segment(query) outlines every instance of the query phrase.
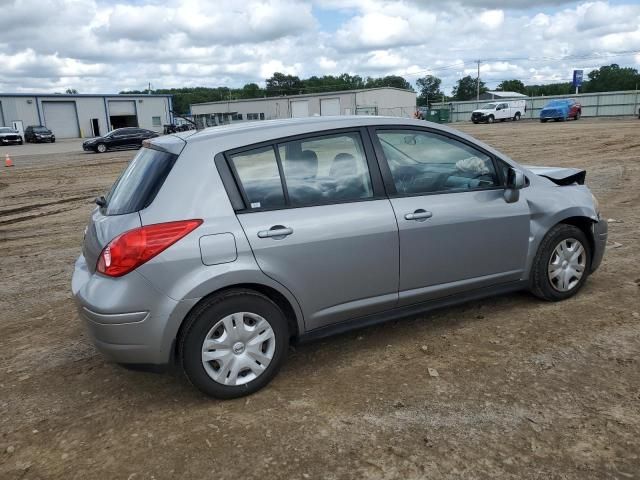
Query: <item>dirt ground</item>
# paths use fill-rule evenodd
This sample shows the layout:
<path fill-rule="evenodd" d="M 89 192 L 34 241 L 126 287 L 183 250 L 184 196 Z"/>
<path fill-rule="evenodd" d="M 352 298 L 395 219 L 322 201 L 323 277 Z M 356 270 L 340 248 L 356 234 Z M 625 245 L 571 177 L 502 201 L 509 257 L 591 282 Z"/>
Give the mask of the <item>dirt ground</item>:
<path fill-rule="evenodd" d="M 543 124 L 532 122 L 458 126 L 526 164 L 585 167 L 588 183 L 600 200 L 603 215 L 610 219 L 610 245 L 602 265 L 578 296 L 561 303 L 544 303 L 525 293 L 503 296 L 363 330 L 292 349 L 287 364 L 269 387 L 250 397 L 226 402 L 205 398 L 179 375 L 134 372 L 106 362 L 89 342 L 70 296 L 70 276 L 94 197 L 105 191 L 135 152 L 100 154 L 73 153 L 14 157 L 15 167 L 0 169 L 0 479 L 61 478 L 157 479 L 174 478 L 287 478 L 298 479 L 395 478 L 640 479 L 640 122 L 635 118 Z M 437 369 L 438 377 L 429 376 L 427 368 Z"/>

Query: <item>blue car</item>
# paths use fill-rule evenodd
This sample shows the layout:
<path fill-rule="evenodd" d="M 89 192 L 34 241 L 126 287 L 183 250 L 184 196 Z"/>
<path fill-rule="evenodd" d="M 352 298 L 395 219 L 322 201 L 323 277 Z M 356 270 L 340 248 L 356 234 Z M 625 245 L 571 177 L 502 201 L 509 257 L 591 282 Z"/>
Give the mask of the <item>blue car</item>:
<path fill-rule="evenodd" d="M 550 101 L 540 112 L 540 121 L 544 123 L 548 120 L 560 121 L 564 121 L 570 118 L 575 120 L 579 120 L 581 113 L 581 105 L 573 99 L 559 99 Z"/>

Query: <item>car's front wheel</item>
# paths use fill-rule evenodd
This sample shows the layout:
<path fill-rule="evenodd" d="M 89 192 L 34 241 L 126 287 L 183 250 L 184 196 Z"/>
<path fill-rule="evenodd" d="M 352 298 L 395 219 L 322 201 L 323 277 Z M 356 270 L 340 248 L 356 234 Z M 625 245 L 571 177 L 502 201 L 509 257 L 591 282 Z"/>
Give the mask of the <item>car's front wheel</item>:
<path fill-rule="evenodd" d="M 495 118 L 494 117 L 493 115 L 489 115 L 487 119 L 487 123 L 491 124 L 494 123 Z"/>
<path fill-rule="evenodd" d="M 278 306 L 263 294 L 250 290 L 239 289 L 225 292 L 207 299 L 190 314 L 179 341 L 179 353 L 183 368 L 190 382 L 203 392 L 216 398 L 227 399 L 248 395 L 264 387 L 277 373 L 286 358 L 289 339 L 289 331 L 286 318 Z"/>
<path fill-rule="evenodd" d="M 101 153 L 105 153 L 107 150 L 107 146 L 103 143 L 99 143 L 96 147 L 96 152 Z"/>
<path fill-rule="evenodd" d="M 588 276 L 591 264 L 591 248 L 588 240 L 583 231 L 573 225 L 559 224 L 552 228 L 542 240 L 532 266 L 531 279 L 531 290 L 533 294 L 545 300 L 554 301 L 563 300 L 572 296 L 581 288 Z"/>

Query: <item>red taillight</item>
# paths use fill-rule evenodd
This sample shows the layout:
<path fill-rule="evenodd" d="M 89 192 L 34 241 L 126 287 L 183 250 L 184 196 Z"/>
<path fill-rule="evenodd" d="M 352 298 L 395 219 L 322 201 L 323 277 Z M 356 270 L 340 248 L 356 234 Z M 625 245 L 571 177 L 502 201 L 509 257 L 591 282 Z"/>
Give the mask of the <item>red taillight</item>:
<path fill-rule="evenodd" d="M 195 219 L 150 225 L 128 231 L 113 239 L 101 252 L 97 265 L 97 271 L 103 274 L 114 277 L 123 276 L 151 259 L 172 245 L 202 224 L 202 220 Z"/>

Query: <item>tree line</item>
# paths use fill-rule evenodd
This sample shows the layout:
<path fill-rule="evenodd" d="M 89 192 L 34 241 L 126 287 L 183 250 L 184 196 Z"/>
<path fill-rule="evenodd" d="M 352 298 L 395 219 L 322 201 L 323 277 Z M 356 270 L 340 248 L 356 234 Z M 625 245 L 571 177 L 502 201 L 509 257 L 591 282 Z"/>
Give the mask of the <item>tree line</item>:
<path fill-rule="evenodd" d="M 145 90 L 137 90 L 123 91 L 119 93 L 140 94 L 152 93 L 173 95 L 173 108 L 176 113 L 185 114 L 189 112 L 189 105 L 196 103 L 313 93 L 317 93 L 381 87 L 393 87 L 415 91 L 411 83 L 401 76 L 391 75 L 375 78 L 349 74 L 316 76 L 302 79 L 297 76 L 276 72 L 270 78 L 266 79 L 264 88 L 255 83 L 249 83 L 240 88 L 216 87 L 199 87 Z M 478 84 L 475 77 L 467 76 L 458 79 L 450 96 L 446 96 L 441 88 L 441 79 L 432 75 L 426 75 L 416 81 L 418 107 L 441 102 L 472 100 L 476 98 Z M 586 93 L 637 89 L 640 84 L 640 75 L 636 69 L 612 64 L 592 71 L 588 75 L 579 91 Z M 503 80 L 495 90 L 517 92 L 530 96 L 553 95 L 563 95 L 573 93 L 574 88 L 571 82 L 564 82 L 539 85 L 527 85 L 519 79 Z M 480 94 L 488 91 L 485 82 L 479 80 Z"/>

